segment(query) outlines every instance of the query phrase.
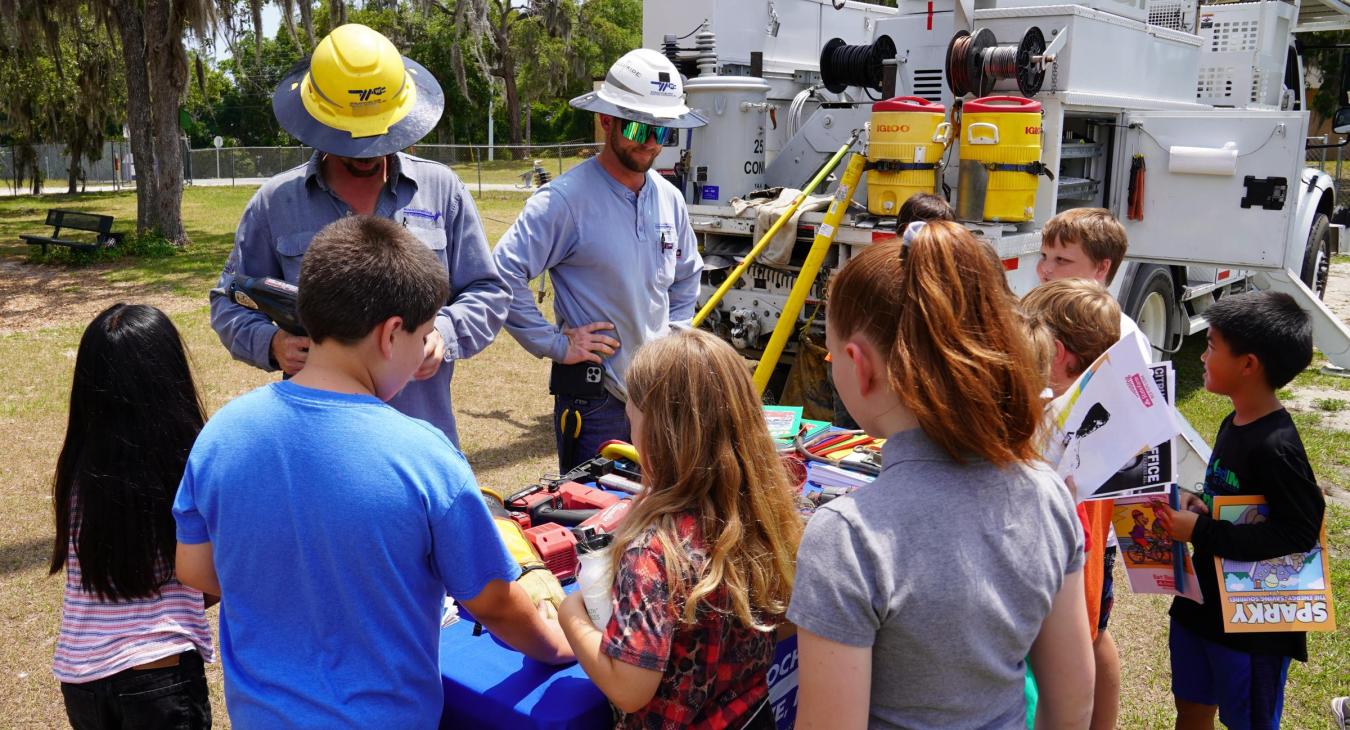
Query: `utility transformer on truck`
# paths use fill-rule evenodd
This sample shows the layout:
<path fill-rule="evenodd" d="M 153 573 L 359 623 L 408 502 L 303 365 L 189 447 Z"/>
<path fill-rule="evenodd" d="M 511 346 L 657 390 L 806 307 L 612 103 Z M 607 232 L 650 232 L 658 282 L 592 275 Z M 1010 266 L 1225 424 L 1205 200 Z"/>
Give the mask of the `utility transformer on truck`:
<path fill-rule="evenodd" d="M 1350 368 L 1350 335 L 1320 301 L 1342 228 L 1334 178 L 1304 164 L 1310 116 L 1296 32 L 1350 28 L 1350 6 L 1336 0 L 1207 3 L 1194 0 L 1080 0 L 1075 4 L 1049 4 L 1049 0 L 900 0 L 897 9 L 839 0 L 647 0 L 644 9 L 644 46 L 664 51 L 687 78 L 688 103 L 710 120 L 708 126 L 668 139 L 656 166 L 684 192 L 705 259 L 703 303 L 755 245 L 756 209 L 743 206 L 754 192 L 778 187 L 801 189 L 854 134 L 862 132 L 854 151 L 867 153 L 868 169 L 841 224 L 828 228 L 832 242 L 805 306 L 787 313 L 793 330 L 822 331 L 827 279 L 861 247 L 894 235 L 897 207 L 913 192 L 935 192 L 949 199 L 963 224 L 989 243 L 1003 260 L 1011 288 L 1020 295 L 1035 286 L 1043 224 L 1070 207 L 1106 207 L 1122 222 L 1129 236 L 1129 255 L 1110 288 L 1164 360 L 1187 335 L 1204 330 L 1204 311 L 1220 297 L 1254 287 L 1285 290 L 1313 313 L 1316 343 L 1334 364 Z M 751 359 L 759 359 L 783 313 L 824 215 L 807 211 L 796 222 L 796 240 L 749 265 L 704 322 Z M 1350 132 L 1350 107 L 1336 114 L 1335 132 Z M 779 371 L 792 364 L 798 343 L 788 344 Z"/>

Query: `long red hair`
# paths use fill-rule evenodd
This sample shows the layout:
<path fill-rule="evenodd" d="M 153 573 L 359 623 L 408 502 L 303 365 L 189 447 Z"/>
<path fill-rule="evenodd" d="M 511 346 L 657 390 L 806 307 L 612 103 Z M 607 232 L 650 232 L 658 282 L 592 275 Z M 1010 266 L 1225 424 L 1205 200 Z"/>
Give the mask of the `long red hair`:
<path fill-rule="evenodd" d="M 925 434 L 958 461 L 975 455 L 999 465 L 1039 458 L 1037 433 L 1041 423 L 1043 376 L 1016 300 L 1005 280 L 1002 265 L 992 250 L 957 223 L 934 220 L 913 235 L 908 245 L 899 240 L 872 245 L 850 260 L 833 280 L 828 301 L 828 321 L 837 336 L 845 339 L 860 333 L 887 356 L 889 386 L 916 417 Z"/>

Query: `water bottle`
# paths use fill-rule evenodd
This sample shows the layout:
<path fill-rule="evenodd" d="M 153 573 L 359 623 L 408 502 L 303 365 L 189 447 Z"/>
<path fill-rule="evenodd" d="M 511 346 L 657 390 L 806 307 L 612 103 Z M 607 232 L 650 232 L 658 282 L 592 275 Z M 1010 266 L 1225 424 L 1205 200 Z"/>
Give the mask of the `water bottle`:
<path fill-rule="evenodd" d="M 612 614 L 613 602 L 613 571 L 608 547 L 614 536 L 610 534 L 597 532 L 593 527 L 587 527 L 579 537 L 577 548 L 580 563 L 577 583 L 590 619 L 597 628 L 604 631 Z"/>

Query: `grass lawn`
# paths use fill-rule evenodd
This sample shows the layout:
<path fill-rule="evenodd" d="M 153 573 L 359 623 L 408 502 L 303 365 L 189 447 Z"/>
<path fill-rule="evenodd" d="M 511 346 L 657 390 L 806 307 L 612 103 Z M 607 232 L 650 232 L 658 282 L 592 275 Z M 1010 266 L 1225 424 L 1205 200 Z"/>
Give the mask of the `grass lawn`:
<path fill-rule="evenodd" d="M 176 255 L 161 258 L 113 259 L 75 268 L 57 262 L 34 266 L 17 234 L 41 232 L 46 208 L 61 207 L 108 213 L 118 218 L 115 230 L 129 230 L 136 202 L 130 193 L 0 199 L 0 426 L 9 436 L 0 457 L 0 629 L 0 727 L 61 727 L 65 721 L 58 687 L 48 670 L 60 619 L 61 578 L 45 574 L 52 532 L 49 479 L 64 431 L 69 384 L 79 335 L 92 316 L 114 301 L 143 301 L 166 309 L 180 328 L 192 353 L 197 380 L 212 411 L 239 394 L 271 380 L 272 376 L 231 360 L 209 327 L 206 297 L 231 246 L 233 231 L 252 188 L 194 188 L 185 192 L 184 215 L 193 243 Z M 507 335 L 481 354 L 458 365 L 453 387 L 464 449 L 482 482 L 507 488 L 527 484 L 554 467 L 546 364 L 529 356 Z M 1171 726 L 1164 600 L 1130 594 L 1121 573 L 1112 630 L 1121 648 L 1123 675 L 1121 728 Z M 1299 376 L 1290 394 L 1314 390 L 1318 395 L 1294 414 L 1320 479 L 1343 494 L 1350 481 L 1350 436 L 1331 426 L 1350 404 L 1350 382 L 1310 372 Z M 1326 704 L 1331 695 L 1350 694 L 1350 632 L 1312 635 L 1309 664 L 1296 664 L 1290 673 L 1286 727 L 1330 728 Z M 1180 408 L 1207 438 L 1212 438 L 1229 405 L 1200 386 L 1199 355 L 1204 338 L 1196 337 L 1176 356 Z M 1328 524 L 1336 597 L 1345 622 L 1350 608 L 1350 509 L 1342 502 L 1331 505 Z M 520 209 L 524 194 L 490 193 L 476 198 L 490 239 L 496 242 Z M 208 669 L 217 726 L 227 727 L 219 664 Z"/>

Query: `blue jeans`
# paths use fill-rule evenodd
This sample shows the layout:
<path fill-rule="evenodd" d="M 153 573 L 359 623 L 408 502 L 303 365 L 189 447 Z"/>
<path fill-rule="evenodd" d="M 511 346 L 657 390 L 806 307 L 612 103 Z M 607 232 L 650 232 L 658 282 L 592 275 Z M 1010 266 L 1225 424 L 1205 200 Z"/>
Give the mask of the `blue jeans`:
<path fill-rule="evenodd" d="M 602 443 L 611 440 L 631 441 L 630 428 L 625 412 L 625 404 L 607 392 L 598 398 L 578 398 L 567 396 L 555 396 L 554 421 L 555 439 L 558 453 L 560 474 L 565 474 L 576 466 L 596 456 Z"/>

